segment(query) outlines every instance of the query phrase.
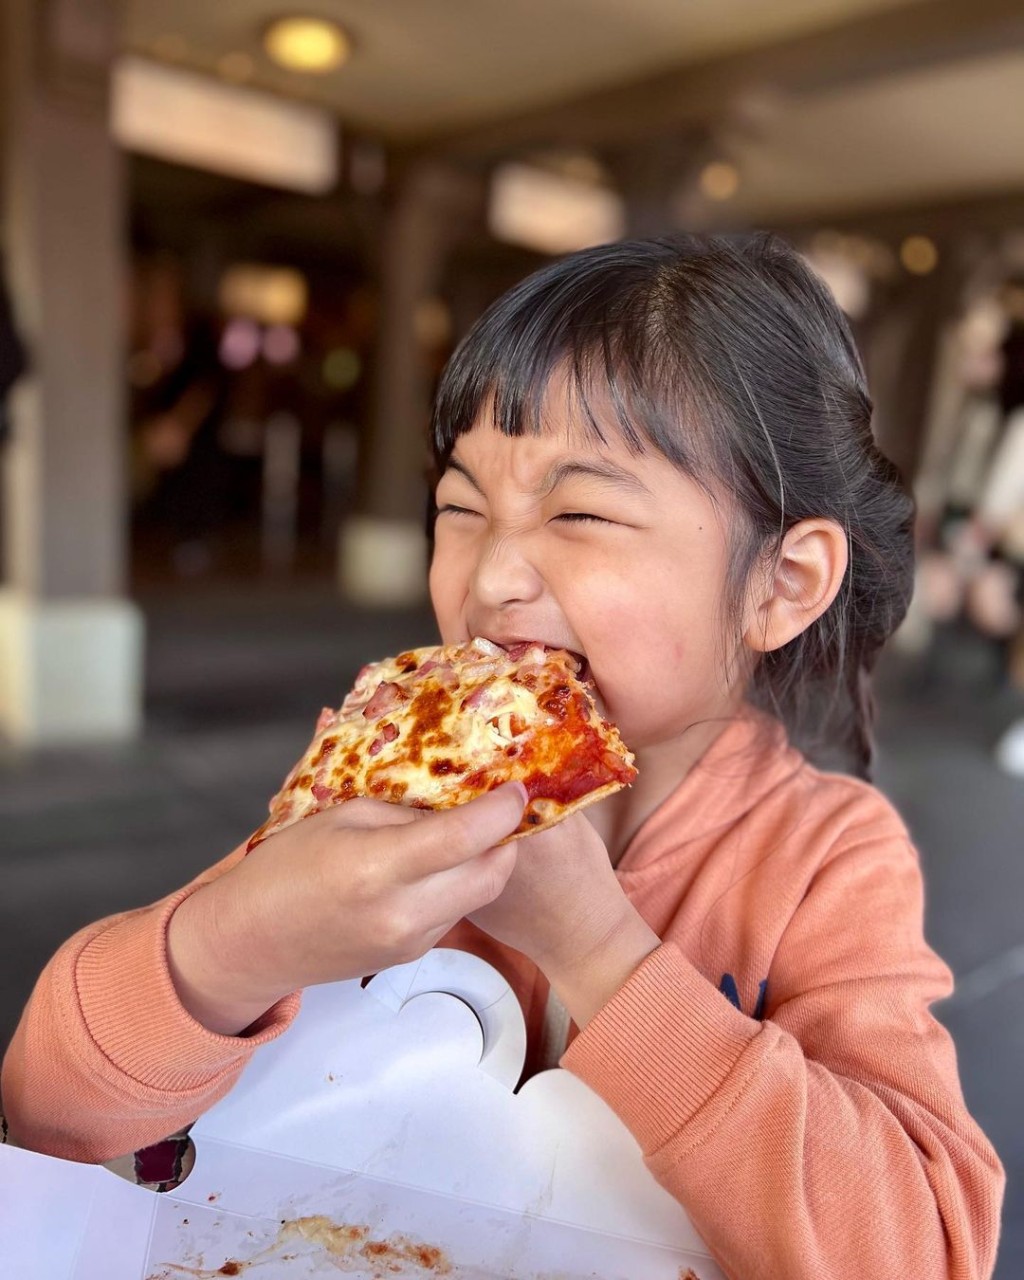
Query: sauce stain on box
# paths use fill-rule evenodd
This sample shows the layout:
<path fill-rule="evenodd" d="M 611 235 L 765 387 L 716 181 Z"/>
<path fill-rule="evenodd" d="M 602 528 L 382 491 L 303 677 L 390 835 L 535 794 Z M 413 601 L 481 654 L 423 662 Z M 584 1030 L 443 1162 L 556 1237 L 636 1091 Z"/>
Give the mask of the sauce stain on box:
<path fill-rule="evenodd" d="M 282 1222 L 275 1241 L 248 1259 L 229 1259 L 216 1269 L 196 1268 L 177 1263 L 163 1263 L 146 1280 L 172 1280 L 176 1276 L 186 1276 L 196 1280 L 216 1280 L 223 1276 L 242 1276 L 250 1267 L 263 1266 L 274 1260 L 285 1262 L 295 1260 L 298 1254 L 283 1255 L 281 1251 L 288 1245 L 297 1242 L 311 1244 L 322 1256 L 329 1255 L 338 1271 L 357 1271 L 376 1280 L 382 1280 L 385 1275 L 392 1277 L 435 1275 L 442 1276 L 452 1275 L 452 1264 L 441 1248 L 394 1233 L 386 1239 L 370 1239 L 370 1226 L 337 1223 L 325 1215 L 312 1215 Z M 307 1259 L 316 1255 L 307 1251 L 302 1255 Z M 368 1274 L 365 1269 L 368 1263 L 372 1269 Z"/>

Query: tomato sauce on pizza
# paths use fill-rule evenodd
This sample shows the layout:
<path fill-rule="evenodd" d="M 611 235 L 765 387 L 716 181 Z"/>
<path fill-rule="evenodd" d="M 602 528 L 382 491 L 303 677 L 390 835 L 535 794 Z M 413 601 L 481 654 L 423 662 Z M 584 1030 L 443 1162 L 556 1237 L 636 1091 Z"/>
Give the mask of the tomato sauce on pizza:
<path fill-rule="evenodd" d="M 536 642 L 503 647 L 479 637 L 466 644 L 413 649 L 363 668 L 339 710 L 323 709 L 311 743 L 270 803 L 270 816 L 250 840 L 249 848 L 302 818 L 360 795 L 431 810 L 453 807 L 508 781 L 521 781 L 530 797 L 519 826 L 509 840 L 553 825 L 577 810 L 631 783 L 636 775 L 632 757 L 615 728 L 597 712 L 591 684 L 579 678 L 580 661 L 566 650 L 550 649 Z"/>

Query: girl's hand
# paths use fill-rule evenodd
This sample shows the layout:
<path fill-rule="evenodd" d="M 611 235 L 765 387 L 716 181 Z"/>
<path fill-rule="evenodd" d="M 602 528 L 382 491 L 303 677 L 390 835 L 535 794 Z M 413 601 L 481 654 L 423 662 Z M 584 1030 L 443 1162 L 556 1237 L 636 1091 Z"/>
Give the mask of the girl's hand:
<path fill-rule="evenodd" d="M 519 824 L 526 797 L 520 784 L 509 784 L 456 809 L 431 813 L 365 799 L 356 799 L 304 820 L 264 841 L 228 872 L 194 892 L 175 910 L 168 929 L 167 948 L 171 975 L 185 1008 L 209 1029 L 228 1035 L 240 1033 L 285 994 L 312 984 L 358 977 L 417 958 L 437 942 L 461 917 L 498 897 L 513 869 L 520 844 L 493 847 Z"/>
<path fill-rule="evenodd" d="M 473 912 L 469 919 L 496 939 L 523 952 L 539 966 L 563 1000 L 577 1026 L 582 1028 L 661 942 L 622 892 L 603 842 L 582 812 L 548 830 L 520 840 L 517 864 L 499 898 Z"/>

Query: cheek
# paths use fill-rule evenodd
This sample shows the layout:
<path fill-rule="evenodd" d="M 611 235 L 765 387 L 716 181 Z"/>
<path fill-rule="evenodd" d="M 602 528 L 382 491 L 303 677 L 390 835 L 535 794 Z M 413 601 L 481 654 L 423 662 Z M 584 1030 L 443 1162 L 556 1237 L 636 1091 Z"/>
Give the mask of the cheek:
<path fill-rule="evenodd" d="M 454 635 L 455 625 L 466 593 L 465 574 L 460 571 L 457 561 L 445 547 L 437 545 L 431 563 L 428 580 L 431 603 L 442 635 L 443 642 L 450 643 Z"/>
<path fill-rule="evenodd" d="M 656 575 L 647 580 L 641 572 L 593 584 L 594 598 L 600 602 L 591 615 L 589 641 L 594 657 L 604 669 L 609 692 L 643 689 L 649 692 L 663 684 L 669 672 L 682 679 L 689 671 L 699 680 L 705 678 L 714 658 L 718 611 L 714 592 L 692 584 L 688 592 L 675 569 L 668 575 Z"/>
<path fill-rule="evenodd" d="M 587 628 L 579 628 L 592 662 L 600 672 L 606 694 L 628 695 L 633 688 L 649 686 L 659 668 L 659 654 L 663 652 L 667 639 L 666 627 L 660 611 L 652 608 L 650 602 L 636 596 L 625 583 L 609 589 L 606 583 L 594 598 L 600 602 L 591 612 Z"/>
<path fill-rule="evenodd" d="M 428 576 L 428 584 L 432 602 L 436 601 L 438 592 L 442 590 L 446 579 L 444 559 L 439 549 L 435 548 L 430 562 Z"/>
<path fill-rule="evenodd" d="M 674 585 L 652 580 L 640 558 L 628 559 L 624 562 L 592 568 L 578 573 L 566 590 L 581 612 L 589 615 L 593 637 L 606 643 L 636 649 L 648 644 L 660 634 L 664 639 L 665 615 L 670 612 L 666 602 L 672 598 Z"/>

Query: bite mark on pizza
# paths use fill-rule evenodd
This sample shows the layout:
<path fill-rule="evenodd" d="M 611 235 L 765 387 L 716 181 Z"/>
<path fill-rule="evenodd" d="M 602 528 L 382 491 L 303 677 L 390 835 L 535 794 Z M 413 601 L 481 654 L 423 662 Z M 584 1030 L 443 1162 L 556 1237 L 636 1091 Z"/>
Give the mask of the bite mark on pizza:
<path fill-rule="evenodd" d="M 248 849 L 303 818 L 361 795 L 424 809 L 448 809 L 511 780 L 522 782 L 529 796 L 521 823 L 509 840 L 555 825 L 574 812 L 631 783 L 636 776 L 632 757 L 615 728 L 596 709 L 592 685 L 580 678 L 581 660 L 567 651 L 525 641 L 505 648 L 479 637 L 465 644 L 414 649 L 363 667 L 339 710 L 322 710 L 311 743 L 270 803 L 270 817 L 249 841 Z"/>

